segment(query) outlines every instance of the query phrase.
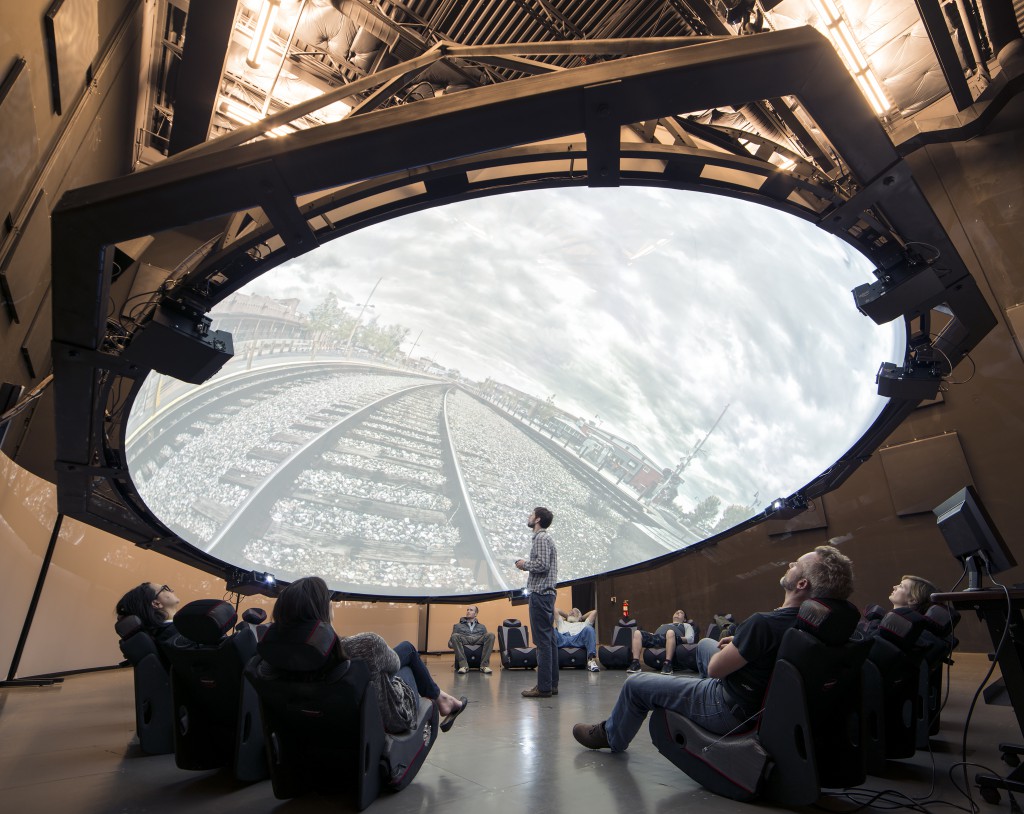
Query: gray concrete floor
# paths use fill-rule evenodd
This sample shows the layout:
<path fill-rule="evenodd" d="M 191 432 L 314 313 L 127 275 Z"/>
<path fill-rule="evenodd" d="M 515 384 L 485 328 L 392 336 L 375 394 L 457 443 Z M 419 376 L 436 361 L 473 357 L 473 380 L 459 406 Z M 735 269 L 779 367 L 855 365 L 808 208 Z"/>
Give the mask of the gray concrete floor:
<path fill-rule="evenodd" d="M 449 733 L 441 735 L 413 784 L 398 795 L 386 794 L 371 806 L 373 812 L 437 812 L 447 814 L 516 811 L 544 814 L 548 812 L 589 812 L 752 811 L 749 806 L 714 796 L 690 780 L 656 751 L 644 727 L 628 752 L 618 755 L 581 749 L 571 737 L 573 723 L 599 721 L 608 714 L 626 677 L 623 672 L 562 671 L 558 698 L 528 701 L 518 694 L 535 682 L 533 671 L 496 671 L 492 676 L 452 674 L 450 657 L 427 657 L 428 664 L 444 690 L 469 697 L 471 705 Z M 297 812 L 345 810 L 340 800 L 316 796 L 287 801 L 275 800 L 269 781 L 242 786 L 225 771 L 189 772 L 176 769 L 172 756 L 143 756 L 133 742 L 132 676 L 128 669 L 69 676 L 61 687 L 0 689 L 0 810 L 8 812 L 114 813 Z M 967 805 L 948 779 L 948 768 L 959 759 L 962 728 L 971 698 L 989 664 L 984 655 L 958 655 L 940 733 L 932 742 L 932 754 L 921 752 L 911 760 L 890 763 L 884 777 L 869 777 L 865 789 L 894 789 L 912 797 Z M 998 741 L 1024 741 L 1009 708 L 978 704 L 971 723 L 967 758 L 1004 774 L 996 748 Z M 853 810 L 854 804 L 840 796 L 828 796 L 818 802 L 829 810 Z M 985 803 L 974 793 L 982 812 L 1008 809 L 1005 794 L 1000 807 Z M 951 811 L 950 806 L 936 806 L 935 811 Z"/>

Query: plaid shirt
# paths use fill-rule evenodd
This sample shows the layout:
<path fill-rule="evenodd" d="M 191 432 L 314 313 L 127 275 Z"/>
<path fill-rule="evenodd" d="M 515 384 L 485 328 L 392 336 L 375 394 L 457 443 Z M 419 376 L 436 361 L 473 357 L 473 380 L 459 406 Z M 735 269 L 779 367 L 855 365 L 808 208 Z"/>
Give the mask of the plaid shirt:
<path fill-rule="evenodd" d="M 532 546 L 529 558 L 524 563 L 524 570 L 529 572 L 526 589 L 530 593 L 554 593 L 557 585 L 557 551 L 551 535 L 545 530 L 541 530 L 533 535 Z"/>

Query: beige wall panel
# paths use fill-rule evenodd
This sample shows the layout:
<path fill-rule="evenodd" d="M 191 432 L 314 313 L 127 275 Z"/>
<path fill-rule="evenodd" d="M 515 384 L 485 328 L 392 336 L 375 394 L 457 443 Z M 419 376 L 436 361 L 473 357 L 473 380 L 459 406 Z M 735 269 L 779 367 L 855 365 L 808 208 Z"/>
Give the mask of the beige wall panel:
<path fill-rule="evenodd" d="M 53 504 L 54 489 L 52 485 L 27 474 L 4 455 L 0 455 L 0 556 L 5 576 L 3 611 L 0 618 L 0 678 L 6 678 L 35 586 L 56 514 Z"/>
<path fill-rule="evenodd" d="M 956 432 L 949 432 L 942 435 L 884 447 L 878 452 L 889 487 L 891 497 L 896 513 L 899 517 L 929 512 L 943 501 L 967 485 L 973 485 L 973 479 Z"/>

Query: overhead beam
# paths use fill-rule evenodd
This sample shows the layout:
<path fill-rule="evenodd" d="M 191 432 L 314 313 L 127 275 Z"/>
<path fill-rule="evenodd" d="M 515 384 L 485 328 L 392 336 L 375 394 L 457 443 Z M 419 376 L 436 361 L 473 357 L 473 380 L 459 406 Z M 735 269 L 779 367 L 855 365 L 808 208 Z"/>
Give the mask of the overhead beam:
<path fill-rule="evenodd" d="M 184 47 L 176 85 L 189 91 L 176 95 L 174 117 L 168 148 L 172 156 L 207 140 L 217 100 L 224 62 L 230 43 L 237 5 L 235 0 L 204 0 L 191 3 L 186 23 Z"/>

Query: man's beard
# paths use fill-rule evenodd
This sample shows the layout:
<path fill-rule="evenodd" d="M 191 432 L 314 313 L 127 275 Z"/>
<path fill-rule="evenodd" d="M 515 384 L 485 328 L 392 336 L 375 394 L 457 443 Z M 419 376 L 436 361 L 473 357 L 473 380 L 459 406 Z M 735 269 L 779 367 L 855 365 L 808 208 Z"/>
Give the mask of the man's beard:
<path fill-rule="evenodd" d="M 799 581 L 799 578 L 796 578 L 791 581 L 787 580 L 787 575 L 783 575 L 780 579 L 780 585 L 785 591 L 790 592 L 795 590 L 797 582 Z"/>

